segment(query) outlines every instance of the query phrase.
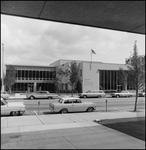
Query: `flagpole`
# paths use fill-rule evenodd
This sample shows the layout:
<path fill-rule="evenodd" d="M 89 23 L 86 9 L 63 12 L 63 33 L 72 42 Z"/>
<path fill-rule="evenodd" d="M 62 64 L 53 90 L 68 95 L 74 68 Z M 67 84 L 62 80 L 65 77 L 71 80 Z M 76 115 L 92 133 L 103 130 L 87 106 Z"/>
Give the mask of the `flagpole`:
<path fill-rule="evenodd" d="M 91 69 L 92 65 L 91 67 L 92 63 L 91 65 L 92 61 L 92 49 L 91 52 L 91 56 L 90 67 L 90 71 Z"/>
<path fill-rule="evenodd" d="M 4 44 L 2 42 L 2 86 L 1 91 L 4 91 Z"/>

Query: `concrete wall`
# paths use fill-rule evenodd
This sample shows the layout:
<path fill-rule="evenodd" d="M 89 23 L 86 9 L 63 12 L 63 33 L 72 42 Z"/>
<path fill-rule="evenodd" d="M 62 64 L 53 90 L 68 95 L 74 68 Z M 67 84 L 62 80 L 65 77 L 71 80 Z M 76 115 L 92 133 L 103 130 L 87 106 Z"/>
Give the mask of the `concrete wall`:
<path fill-rule="evenodd" d="M 88 62 L 82 62 L 83 67 L 82 72 L 83 70 L 82 76 L 83 74 L 82 80 L 83 82 L 82 87 L 82 91 L 85 92 L 88 90 L 99 90 L 99 70 L 119 70 L 120 67 L 124 69 L 125 70 L 127 70 L 127 66 L 123 64 L 114 64 L 93 62 L 92 63 Z"/>

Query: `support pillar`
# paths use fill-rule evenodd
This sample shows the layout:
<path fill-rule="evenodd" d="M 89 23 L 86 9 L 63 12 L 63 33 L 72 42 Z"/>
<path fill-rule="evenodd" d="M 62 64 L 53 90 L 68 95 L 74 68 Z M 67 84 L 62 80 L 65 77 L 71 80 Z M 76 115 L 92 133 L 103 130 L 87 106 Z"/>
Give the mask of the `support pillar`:
<path fill-rule="evenodd" d="M 36 82 L 34 82 L 34 86 L 33 89 L 34 87 L 33 91 L 36 92 Z"/>

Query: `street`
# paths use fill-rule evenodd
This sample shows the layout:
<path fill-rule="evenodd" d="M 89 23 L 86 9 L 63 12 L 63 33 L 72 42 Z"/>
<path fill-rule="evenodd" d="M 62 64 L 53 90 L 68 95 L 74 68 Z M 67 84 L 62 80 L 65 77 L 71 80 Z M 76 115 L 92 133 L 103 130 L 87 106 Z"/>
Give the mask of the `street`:
<path fill-rule="evenodd" d="M 130 97 L 132 98 L 89 98 L 85 99 L 81 98 L 82 102 L 86 102 L 91 101 L 95 103 L 96 105 L 97 106 L 95 111 L 114 111 L 127 110 L 133 110 L 134 108 L 135 101 L 135 97 Z M 32 100 L 26 99 L 24 100 L 19 100 L 19 101 L 24 102 L 24 103 L 26 106 L 26 111 L 24 115 L 31 115 L 36 114 L 33 112 L 42 112 L 44 114 L 52 114 L 48 108 L 49 107 L 49 103 L 53 102 L 57 102 L 59 100 L 57 99 L 38 99 Z M 138 109 L 145 109 L 145 97 L 138 97 L 137 108 Z M 16 101 L 18 102 L 18 100 L 9 100 L 7 101 Z M 39 104 L 40 101 L 40 106 Z"/>

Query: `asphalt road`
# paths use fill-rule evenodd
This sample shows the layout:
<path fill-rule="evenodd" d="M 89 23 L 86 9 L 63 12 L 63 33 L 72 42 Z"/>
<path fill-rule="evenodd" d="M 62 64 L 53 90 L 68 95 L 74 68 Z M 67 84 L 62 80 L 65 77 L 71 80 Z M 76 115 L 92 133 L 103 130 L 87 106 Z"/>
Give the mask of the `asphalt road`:
<path fill-rule="evenodd" d="M 95 108 L 98 108 L 94 111 L 113 111 L 128 110 L 126 109 L 132 110 L 134 109 L 135 99 L 135 97 L 130 97 L 132 98 L 92 98 L 82 99 L 83 103 L 84 101 L 86 102 L 91 101 L 95 103 L 97 107 Z M 48 108 L 49 107 L 49 103 L 53 102 L 57 102 L 59 100 L 57 99 L 38 99 L 32 100 L 27 99 L 23 100 L 19 100 L 20 101 L 23 101 L 26 106 L 26 111 L 25 115 L 31 115 L 35 114 L 35 112 L 42 114 L 42 113 L 47 114 L 51 113 L 52 114 Z M 138 97 L 137 108 L 138 109 L 145 109 L 145 97 Z M 9 100 L 12 101 L 18 101 L 18 100 Z M 39 104 L 40 101 L 40 106 Z M 107 100 L 107 104 L 106 102 Z"/>

